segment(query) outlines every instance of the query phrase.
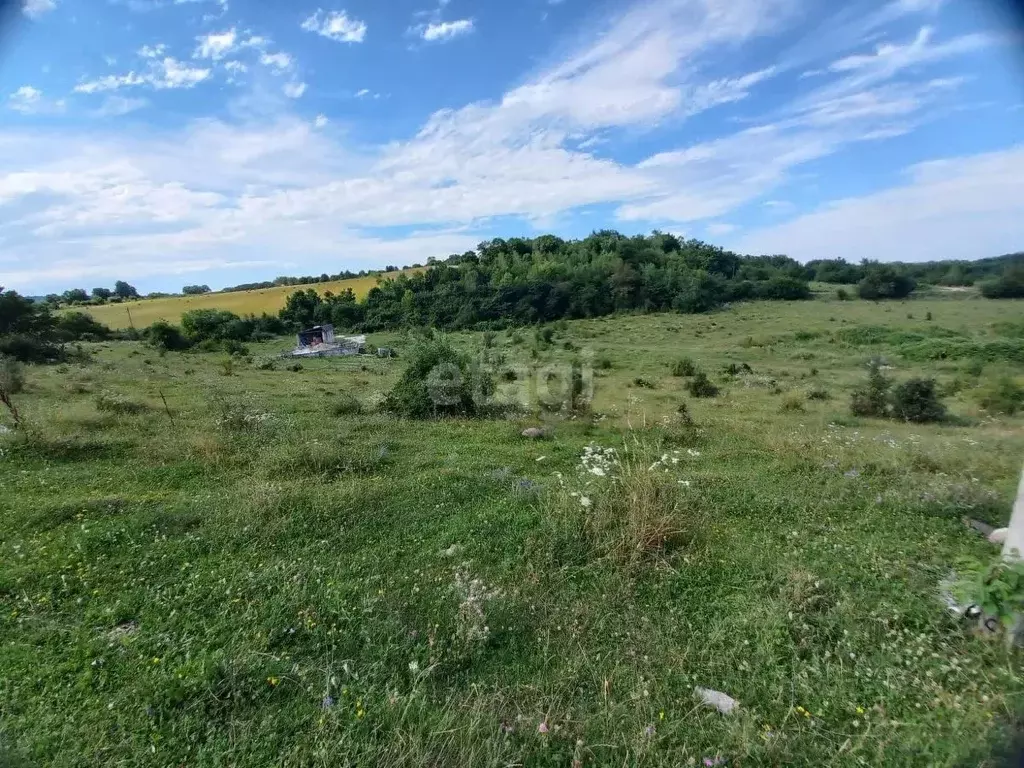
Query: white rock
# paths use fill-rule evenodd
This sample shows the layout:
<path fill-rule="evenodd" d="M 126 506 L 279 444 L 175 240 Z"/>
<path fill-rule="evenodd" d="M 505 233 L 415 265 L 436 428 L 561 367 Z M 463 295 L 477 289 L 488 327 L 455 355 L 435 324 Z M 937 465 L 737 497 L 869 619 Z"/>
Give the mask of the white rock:
<path fill-rule="evenodd" d="M 987 537 L 989 542 L 993 544 L 1003 544 L 1006 540 L 1009 530 L 1008 528 L 999 528 L 992 531 Z"/>
<path fill-rule="evenodd" d="M 535 427 L 529 427 L 531 428 L 524 429 L 521 434 L 524 437 L 532 439 L 538 439 L 544 437 L 545 433 L 543 429 Z"/>

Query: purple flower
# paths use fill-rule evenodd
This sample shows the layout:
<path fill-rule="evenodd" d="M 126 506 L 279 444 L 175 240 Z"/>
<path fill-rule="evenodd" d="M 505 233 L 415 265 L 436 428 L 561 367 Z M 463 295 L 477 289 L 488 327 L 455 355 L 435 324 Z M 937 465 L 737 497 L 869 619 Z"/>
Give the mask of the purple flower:
<path fill-rule="evenodd" d="M 655 726 L 652 724 L 646 726 L 644 730 L 644 734 L 648 737 L 653 737 L 656 731 Z"/>
<path fill-rule="evenodd" d="M 541 721 L 538 727 L 538 732 L 544 734 L 549 733 L 549 727 L 546 721 Z"/>
<path fill-rule="evenodd" d="M 328 709 L 334 705 L 335 701 L 333 697 L 329 695 L 323 697 L 321 704 L 322 709 Z"/>

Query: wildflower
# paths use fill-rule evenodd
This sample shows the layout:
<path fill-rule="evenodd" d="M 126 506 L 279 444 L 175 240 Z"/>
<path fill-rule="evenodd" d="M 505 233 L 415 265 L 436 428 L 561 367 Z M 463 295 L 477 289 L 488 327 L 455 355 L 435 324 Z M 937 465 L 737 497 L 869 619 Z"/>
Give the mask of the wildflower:
<path fill-rule="evenodd" d="M 687 449 L 687 454 L 692 458 L 697 458 L 701 456 L 700 452 L 693 449 Z"/>
<path fill-rule="evenodd" d="M 419 671 L 419 665 L 417 660 L 413 660 L 409 662 L 408 667 L 409 671 L 414 674 Z"/>
<path fill-rule="evenodd" d="M 514 726 L 506 721 L 502 721 L 500 728 L 501 733 L 506 735 L 514 733 Z"/>
<path fill-rule="evenodd" d="M 585 509 L 591 507 L 592 503 L 591 499 L 585 496 L 581 496 L 579 500 L 581 504 Z"/>
<path fill-rule="evenodd" d="M 678 483 L 683 486 L 689 488 L 687 487 L 691 487 L 691 481 L 687 480 L 679 480 Z"/>
<path fill-rule="evenodd" d="M 859 715 L 863 715 L 865 712 L 864 708 L 860 706 L 856 706 L 856 713 Z"/>
<path fill-rule="evenodd" d="M 156 665 L 160 663 L 161 661 L 160 657 L 153 657 L 152 660 L 152 664 Z"/>
<path fill-rule="evenodd" d="M 654 724 L 650 724 L 645 727 L 644 732 L 645 736 L 650 737 L 654 737 L 656 730 Z"/>
<path fill-rule="evenodd" d="M 659 719 L 663 721 L 665 720 L 665 712 L 663 709 L 659 714 Z"/>
<path fill-rule="evenodd" d="M 267 681 L 272 687 L 276 687 L 280 681 L 278 677 L 274 676 L 268 676 Z"/>
<path fill-rule="evenodd" d="M 321 702 L 321 709 L 328 709 L 334 705 L 335 701 L 333 697 L 329 695 L 325 695 Z"/>
<path fill-rule="evenodd" d="M 607 474 L 603 468 L 595 466 L 590 469 L 590 473 L 601 477 L 603 477 Z"/>
<path fill-rule="evenodd" d="M 538 726 L 538 732 L 544 734 L 548 733 L 550 729 L 546 721 L 541 721 Z"/>

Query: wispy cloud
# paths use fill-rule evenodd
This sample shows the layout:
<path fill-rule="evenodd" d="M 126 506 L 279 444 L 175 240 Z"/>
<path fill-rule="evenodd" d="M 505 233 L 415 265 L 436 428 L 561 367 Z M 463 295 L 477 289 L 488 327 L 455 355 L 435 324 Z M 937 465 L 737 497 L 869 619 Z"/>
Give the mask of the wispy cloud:
<path fill-rule="evenodd" d="M 132 71 L 122 75 L 110 75 L 77 84 L 74 88 L 75 92 L 89 94 L 139 86 L 149 86 L 158 90 L 182 88 L 190 88 L 209 78 L 211 74 L 211 69 L 192 67 L 171 57 L 151 60 L 147 71 L 140 73 Z"/>
<path fill-rule="evenodd" d="M 471 33 L 474 29 L 474 22 L 470 19 L 462 19 L 454 21 L 430 23 L 423 27 L 419 32 L 422 39 L 428 42 L 446 41 L 464 35 Z"/>
<path fill-rule="evenodd" d="M 293 58 L 288 53 L 282 52 L 276 53 L 263 53 L 260 57 L 260 63 L 279 73 L 287 71 L 293 66 L 294 62 Z"/>
<path fill-rule="evenodd" d="M 101 118 L 122 116 L 146 107 L 149 103 L 146 99 L 140 98 L 129 98 L 116 95 L 112 95 L 107 97 L 99 108 L 94 110 L 91 114 L 95 117 Z"/>
<path fill-rule="evenodd" d="M 294 99 L 298 99 L 304 94 L 307 89 L 307 84 L 304 82 L 293 82 L 285 85 L 282 90 L 287 97 Z"/>
<path fill-rule="evenodd" d="M 348 16 L 345 10 L 327 12 L 319 8 L 316 12 L 303 21 L 301 28 L 306 31 L 314 32 L 333 41 L 348 43 L 360 43 L 364 41 L 367 31 L 367 26 L 365 22 Z"/>
<path fill-rule="evenodd" d="M 214 60 L 219 60 L 231 53 L 237 48 L 238 37 L 234 27 L 220 33 L 211 33 L 197 38 L 198 45 L 193 54 L 193 58 L 206 58 Z"/>

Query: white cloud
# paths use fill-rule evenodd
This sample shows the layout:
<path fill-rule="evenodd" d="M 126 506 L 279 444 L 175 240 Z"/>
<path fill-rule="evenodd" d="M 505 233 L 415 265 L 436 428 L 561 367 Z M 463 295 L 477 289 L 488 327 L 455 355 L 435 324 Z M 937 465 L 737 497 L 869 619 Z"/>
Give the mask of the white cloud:
<path fill-rule="evenodd" d="M 363 88 L 356 92 L 355 95 L 358 98 L 363 98 L 372 94 L 369 89 Z"/>
<path fill-rule="evenodd" d="M 473 31 L 474 27 L 474 22 L 470 19 L 461 19 L 456 21 L 431 23 L 422 28 L 420 34 L 422 39 L 429 42 L 449 40 L 459 36 L 467 34 Z"/>
<path fill-rule="evenodd" d="M 287 97 L 294 99 L 300 98 L 305 92 L 307 88 L 307 84 L 304 82 L 293 82 L 285 85 L 282 90 Z"/>
<path fill-rule="evenodd" d="M 101 117 L 99 118 L 122 116 L 143 108 L 148 105 L 148 100 L 140 98 L 130 98 L 114 95 L 107 97 L 99 108 L 90 113 L 95 117 Z"/>
<path fill-rule="evenodd" d="M 55 0 L 24 0 L 23 5 L 23 11 L 26 16 L 35 19 L 54 10 L 57 5 Z"/>
<path fill-rule="evenodd" d="M 889 260 L 971 259 L 1019 250 L 1024 239 L 1024 221 L 1020 214 L 1020 200 L 1024 198 L 1024 145 L 1000 151 L 923 163 L 907 169 L 908 182 L 870 195 L 834 201 L 815 211 L 776 226 L 749 233 L 731 245 L 747 253 L 784 253 L 801 260 L 840 257 L 856 262 L 865 257 Z"/>
<path fill-rule="evenodd" d="M 30 113 L 35 111 L 39 104 L 42 96 L 42 92 L 34 87 L 26 85 L 20 87 L 9 96 L 9 106 L 16 111 L 24 113 Z"/>
<path fill-rule="evenodd" d="M 224 67 L 227 71 L 233 74 L 241 74 L 248 71 L 248 66 L 242 62 L 235 60 L 225 62 Z"/>
<path fill-rule="evenodd" d="M 220 33 L 211 33 L 197 38 L 199 44 L 193 54 L 193 58 L 208 58 L 214 60 L 219 60 L 234 51 L 237 46 L 237 34 L 234 27 Z"/>
<path fill-rule="evenodd" d="M 306 31 L 313 32 L 337 42 L 354 43 L 360 43 L 364 41 L 367 31 L 367 26 L 365 22 L 349 17 L 344 10 L 327 12 L 319 8 L 315 13 L 303 21 L 301 28 Z"/>
<path fill-rule="evenodd" d="M 291 56 L 284 52 L 279 52 L 273 54 L 265 53 L 261 54 L 260 59 L 261 64 L 279 72 L 283 72 L 291 68 L 293 64 L 293 60 Z"/>
<path fill-rule="evenodd" d="M 329 121 L 326 116 L 322 114 L 318 114 L 314 120 L 314 127 L 318 129 L 325 127 Z"/>
<path fill-rule="evenodd" d="M 171 57 L 166 57 L 160 60 L 154 59 L 149 61 L 149 71 L 142 73 L 130 72 L 123 75 L 110 75 L 77 84 L 74 88 L 75 92 L 89 94 L 145 85 L 161 90 L 165 89 L 190 88 L 210 77 L 211 71 L 206 68 L 193 68 Z"/>
<path fill-rule="evenodd" d="M 140 57 L 150 59 L 161 58 L 167 51 L 167 46 L 163 43 L 158 43 L 154 45 L 143 45 L 137 52 Z"/>

